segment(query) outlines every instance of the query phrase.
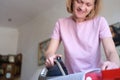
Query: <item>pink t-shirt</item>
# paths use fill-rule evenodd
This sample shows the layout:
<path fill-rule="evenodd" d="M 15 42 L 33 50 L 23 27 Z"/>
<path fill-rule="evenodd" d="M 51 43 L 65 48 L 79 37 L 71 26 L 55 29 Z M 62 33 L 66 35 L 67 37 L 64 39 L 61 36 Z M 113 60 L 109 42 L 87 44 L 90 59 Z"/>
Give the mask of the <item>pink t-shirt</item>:
<path fill-rule="evenodd" d="M 60 19 L 56 22 L 55 27 L 52 34 L 52 38 L 55 39 L 61 40 L 63 42 L 65 57 L 65 64 L 67 68 L 69 73 L 74 73 L 90 69 L 96 68 L 100 68 L 101 64 L 101 60 L 100 43 L 102 38 L 111 37 L 112 37 L 108 24 L 104 17 L 102 17 L 98 16 L 91 20 L 85 21 L 80 23 L 76 23 L 71 17 L 63 18 Z"/>

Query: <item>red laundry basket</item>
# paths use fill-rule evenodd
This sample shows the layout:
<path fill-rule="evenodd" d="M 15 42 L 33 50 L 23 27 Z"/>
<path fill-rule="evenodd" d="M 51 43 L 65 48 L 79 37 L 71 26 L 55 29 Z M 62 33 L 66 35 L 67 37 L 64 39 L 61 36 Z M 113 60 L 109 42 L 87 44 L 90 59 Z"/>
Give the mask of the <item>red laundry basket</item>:
<path fill-rule="evenodd" d="M 106 70 L 102 71 L 102 80 L 120 80 L 120 68 L 118 69 Z"/>
<path fill-rule="evenodd" d="M 120 80 L 120 68 L 118 69 L 105 70 L 98 72 L 94 71 L 96 72 L 92 72 L 86 73 L 85 78 L 85 80 Z"/>

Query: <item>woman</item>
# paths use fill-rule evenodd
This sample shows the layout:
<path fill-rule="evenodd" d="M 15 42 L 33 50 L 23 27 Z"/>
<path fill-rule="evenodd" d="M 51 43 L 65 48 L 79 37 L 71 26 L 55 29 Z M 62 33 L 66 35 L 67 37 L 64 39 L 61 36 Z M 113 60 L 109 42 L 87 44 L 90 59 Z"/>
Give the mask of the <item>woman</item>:
<path fill-rule="evenodd" d="M 46 66 L 49 67 L 54 65 L 54 59 L 58 56 L 62 56 L 59 54 L 55 54 L 57 49 L 58 48 L 61 41 L 63 42 L 65 57 L 65 64 L 69 73 L 74 73 L 86 70 L 97 68 L 102 68 L 102 70 L 108 69 L 119 68 L 119 58 L 115 48 L 114 42 L 113 42 L 111 33 L 107 22 L 104 17 L 102 17 L 98 16 L 99 9 L 101 0 L 67 0 L 67 11 L 72 14 L 70 17 L 62 18 L 57 21 L 54 29 L 53 32 L 50 43 L 47 50 L 45 54 L 46 58 Z M 100 43 L 102 43 L 105 53 L 107 61 L 106 62 L 102 62 L 101 60 Z"/>

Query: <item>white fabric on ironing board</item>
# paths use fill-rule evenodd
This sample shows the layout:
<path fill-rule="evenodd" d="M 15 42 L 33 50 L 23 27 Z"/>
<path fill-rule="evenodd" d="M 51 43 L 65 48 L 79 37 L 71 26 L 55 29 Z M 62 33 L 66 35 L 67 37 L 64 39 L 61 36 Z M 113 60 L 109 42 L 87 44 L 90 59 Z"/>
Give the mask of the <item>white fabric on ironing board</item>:
<path fill-rule="evenodd" d="M 53 78 L 49 79 L 51 78 L 47 79 L 48 80 L 85 80 L 85 74 L 89 72 L 96 71 L 100 71 L 102 69 L 98 68 L 95 68 L 97 69 L 93 69 L 82 72 L 77 73 L 73 74 L 65 75 L 67 76 L 62 76 L 54 78 Z"/>
<path fill-rule="evenodd" d="M 62 76 L 54 78 L 48 79 L 46 80 L 84 80 L 84 78 L 83 78 L 85 73 L 83 72 L 79 72 L 81 73 L 69 74 L 71 75 Z"/>

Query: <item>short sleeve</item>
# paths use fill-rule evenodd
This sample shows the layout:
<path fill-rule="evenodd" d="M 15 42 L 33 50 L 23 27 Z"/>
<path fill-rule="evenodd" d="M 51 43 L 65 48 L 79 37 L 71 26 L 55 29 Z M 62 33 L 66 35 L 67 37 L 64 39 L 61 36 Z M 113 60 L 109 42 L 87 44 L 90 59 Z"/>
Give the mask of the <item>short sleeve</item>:
<path fill-rule="evenodd" d="M 54 28 L 52 33 L 51 38 L 56 39 L 60 39 L 60 28 L 59 21 L 57 21 Z"/>
<path fill-rule="evenodd" d="M 112 37 L 110 29 L 108 24 L 105 18 L 103 17 L 101 17 L 99 26 L 100 30 L 100 35 L 99 33 L 100 39 L 108 37 Z"/>

